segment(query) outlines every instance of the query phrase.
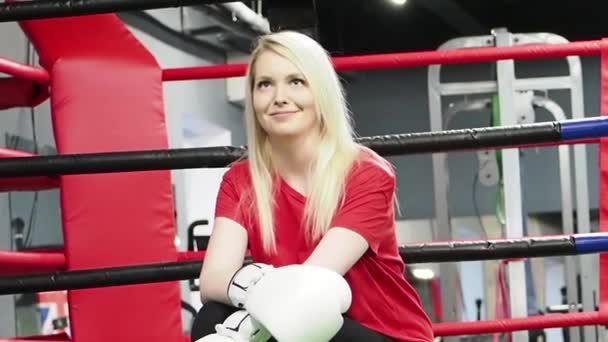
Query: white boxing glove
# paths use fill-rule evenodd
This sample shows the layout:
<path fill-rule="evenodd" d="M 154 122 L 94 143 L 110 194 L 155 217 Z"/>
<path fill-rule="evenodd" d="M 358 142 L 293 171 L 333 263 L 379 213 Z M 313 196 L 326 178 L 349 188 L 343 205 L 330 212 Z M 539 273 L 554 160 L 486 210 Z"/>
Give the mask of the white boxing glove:
<path fill-rule="evenodd" d="M 195 342 L 267 342 L 272 337 L 267 330 L 252 319 L 250 315 L 244 310 L 239 310 L 230 315 L 222 324 L 215 325 L 216 333 L 203 337 Z"/>
<path fill-rule="evenodd" d="M 344 321 L 342 314 L 348 310 L 352 301 L 352 294 L 349 286 L 345 279 L 339 274 L 326 268 L 308 265 L 292 265 L 274 269 L 266 274 L 250 291 L 245 306 L 246 310 L 250 313 L 254 320 L 264 326 L 278 342 L 326 342 L 331 340 L 337 333 L 342 326 Z"/>
<path fill-rule="evenodd" d="M 259 263 L 253 263 L 241 267 L 232 277 L 228 285 L 227 294 L 228 298 L 233 305 L 238 308 L 244 308 L 245 302 L 247 296 L 248 290 L 260 280 L 268 270 L 274 268 L 270 265 Z"/>

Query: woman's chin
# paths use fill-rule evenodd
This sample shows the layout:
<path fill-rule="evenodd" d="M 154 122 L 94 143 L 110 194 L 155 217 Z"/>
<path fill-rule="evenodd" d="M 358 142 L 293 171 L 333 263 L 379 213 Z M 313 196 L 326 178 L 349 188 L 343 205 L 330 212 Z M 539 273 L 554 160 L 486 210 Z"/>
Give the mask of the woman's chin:
<path fill-rule="evenodd" d="M 291 127 L 278 127 L 278 128 L 271 130 L 273 131 L 268 132 L 270 136 L 276 139 L 288 139 L 295 138 L 304 134 L 306 134 L 304 130 Z"/>
<path fill-rule="evenodd" d="M 303 124 L 294 120 L 290 122 L 276 123 L 268 126 L 266 130 L 267 134 L 271 137 L 277 139 L 292 139 L 306 136 L 307 135 L 314 134 L 315 130 L 314 126 L 307 123 Z"/>
<path fill-rule="evenodd" d="M 278 140 L 285 139 L 293 138 L 298 136 L 297 131 L 283 130 L 277 130 L 273 131 L 268 134 L 273 138 Z"/>

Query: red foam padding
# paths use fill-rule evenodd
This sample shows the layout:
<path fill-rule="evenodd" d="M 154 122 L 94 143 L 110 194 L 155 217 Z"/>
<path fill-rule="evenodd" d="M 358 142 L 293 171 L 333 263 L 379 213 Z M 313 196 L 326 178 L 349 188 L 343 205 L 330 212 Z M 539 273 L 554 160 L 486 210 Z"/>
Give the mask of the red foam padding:
<path fill-rule="evenodd" d="M 30 80 L 14 78 L 0 78 L 0 110 L 2 110 L 17 107 L 34 107 L 46 100 L 49 96 L 47 87 L 39 84 L 34 81 Z"/>
<path fill-rule="evenodd" d="M 608 232 L 608 142 L 607 138 L 601 138 L 599 148 L 599 180 L 600 184 L 599 203 L 599 231 L 604 232 Z M 608 115 L 608 39 L 602 39 L 601 51 L 600 102 L 600 115 Z M 608 253 L 600 253 L 599 286 L 599 297 L 600 301 L 599 306 L 600 311 L 604 312 L 608 312 Z"/>
<path fill-rule="evenodd" d="M 51 72 L 51 102 L 53 126 L 58 154 L 106 152 L 168 148 L 163 101 L 161 71 L 153 57 L 136 39 L 115 15 L 96 15 L 68 18 L 29 21 L 20 23 L 41 57 L 40 64 Z M 61 176 L 61 207 L 67 270 L 157 262 L 177 261 L 177 252 L 174 244 L 175 226 L 170 170 L 145 172 Z M 83 342 L 132 341 L 162 342 L 179 340 L 182 335 L 179 282 L 161 283 L 68 291 L 72 339 Z"/>

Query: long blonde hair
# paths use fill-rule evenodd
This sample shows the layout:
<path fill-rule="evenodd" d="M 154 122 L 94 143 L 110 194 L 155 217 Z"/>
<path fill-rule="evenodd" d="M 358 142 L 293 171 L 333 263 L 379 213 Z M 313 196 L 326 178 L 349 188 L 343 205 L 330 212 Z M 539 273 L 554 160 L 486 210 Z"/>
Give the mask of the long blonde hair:
<path fill-rule="evenodd" d="M 273 213 L 274 209 L 273 194 L 276 177 L 271 161 L 271 148 L 265 132 L 259 123 L 254 112 L 252 95 L 255 78 L 254 66 L 260 53 L 268 50 L 278 54 L 291 61 L 305 77 L 316 101 L 318 119 L 321 129 L 321 138 L 315 161 L 311 164 L 308 181 L 310 187 L 304 211 L 304 225 L 306 233 L 306 239 L 310 242 L 320 238 L 328 229 L 335 212 L 339 205 L 344 193 L 344 183 L 352 164 L 356 160 L 359 150 L 358 145 L 355 141 L 351 118 L 347 107 L 343 88 L 335 71 L 329 55 L 316 41 L 306 35 L 291 31 L 284 31 L 263 36 L 259 39 L 258 44 L 252 53 L 246 76 L 246 100 L 245 109 L 249 167 L 253 186 L 253 204 L 257 210 L 264 250 L 268 253 L 276 253 Z"/>

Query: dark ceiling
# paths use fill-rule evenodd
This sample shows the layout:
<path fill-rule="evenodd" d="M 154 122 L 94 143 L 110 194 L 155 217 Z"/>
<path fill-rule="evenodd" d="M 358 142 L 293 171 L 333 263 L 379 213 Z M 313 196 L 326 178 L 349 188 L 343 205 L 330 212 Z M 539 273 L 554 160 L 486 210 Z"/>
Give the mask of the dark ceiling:
<path fill-rule="evenodd" d="M 346 55 L 408 51 L 433 50 L 446 40 L 456 37 L 489 34 L 492 28 L 505 27 L 512 32 L 549 32 L 559 34 L 571 40 L 598 39 L 608 35 L 608 22 L 605 9 L 604 0 L 443 0 L 408 0 L 404 6 L 395 5 L 389 0 L 263 0 L 263 14 L 269 18 L 273 30 L 284 29 L 309 30 L 333 55 Z"/>

